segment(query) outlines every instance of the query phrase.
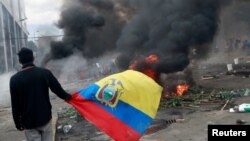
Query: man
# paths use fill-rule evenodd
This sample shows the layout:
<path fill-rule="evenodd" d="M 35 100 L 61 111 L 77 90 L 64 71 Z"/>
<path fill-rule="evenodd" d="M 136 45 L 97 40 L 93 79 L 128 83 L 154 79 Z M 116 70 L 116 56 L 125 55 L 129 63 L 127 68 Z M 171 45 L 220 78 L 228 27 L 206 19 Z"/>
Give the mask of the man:
<path fill-rule="evenodd" d="M 12 109 L 13 117 L 16 128 L 21 131 L 25 129 L 25 134 L 28 141 L 52 141 L 52 133 L 51 120 L 52 116 L 51 109 L 51 105 L 49 97 L 49 88 L 59 97 L 67 101 L 71 99 L 71 95 L 65 92 L 58 81 L 54 76 L 49 70 L 37 67 L 33 64 L 34 60 L 33 51 L 27 48 L 22 48 L 18 53 L 19 61 L 22 65 L 22 69 L 13 76 L 11 77 L 10 82 L 10 88 Z"/>

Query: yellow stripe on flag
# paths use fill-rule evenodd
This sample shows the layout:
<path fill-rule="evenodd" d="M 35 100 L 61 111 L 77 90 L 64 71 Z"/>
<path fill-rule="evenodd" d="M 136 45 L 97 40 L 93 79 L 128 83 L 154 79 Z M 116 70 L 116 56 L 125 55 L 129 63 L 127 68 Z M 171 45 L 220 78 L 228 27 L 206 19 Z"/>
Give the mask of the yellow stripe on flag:
<path fill-rule="evenodd" d="M 105 83 L 111 79 L 115 79 L 120 80 L 122 84 L 124 89 L 124 93 L 121 95 L 120 100 L 130 105 L 146 114 L 152 118 L 154 118 L 157 112 L 157 111 L 159 104 L 162 91 L 162 87 L 155 82 L 154 80 L 140 72 L 131 70 L 128 70 L 123 72 L 112 75 L 102 79 L 95 84 L 99 85 L 102 88 L 105 84 Z"/>

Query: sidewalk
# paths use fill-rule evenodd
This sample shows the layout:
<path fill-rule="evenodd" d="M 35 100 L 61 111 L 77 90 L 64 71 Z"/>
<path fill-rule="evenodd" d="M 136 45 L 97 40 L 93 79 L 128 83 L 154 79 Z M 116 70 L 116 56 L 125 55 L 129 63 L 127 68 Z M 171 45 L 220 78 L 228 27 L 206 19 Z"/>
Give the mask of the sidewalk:
<path fill-rule="evenodd" d="M 6 107 L 8 108 L 0 108 L 0 140 L 9 141 L 26 141 L 26 139 L 23 131 L 19 131 L 16 129 L 13 121 L 11 107 Z M 53 130 L 54 134 L 56 130 L 57 112 L 60 108 L 63 108 L 69 106 L 69 105 L 62 100 L 56 97 L 52 96 L 51 100 L 52 108 L 53 106 L 52 112 L 53 114 L 52 123 Z"/>
<path fill-rule="evenodd" d="M 13 121 L 11 108 L 1 108 L 0 111 L 0 140 L 3 139 L 5 140 L 3 141 L 24 141 L 25 139 L 24 132 L 19 131 L 16 129 Z"/>

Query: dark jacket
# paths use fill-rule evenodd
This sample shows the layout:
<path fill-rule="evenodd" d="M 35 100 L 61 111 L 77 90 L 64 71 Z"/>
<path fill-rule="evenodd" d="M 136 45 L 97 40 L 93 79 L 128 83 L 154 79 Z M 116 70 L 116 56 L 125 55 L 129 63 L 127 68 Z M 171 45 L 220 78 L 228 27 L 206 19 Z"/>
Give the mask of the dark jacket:
<path fill-rule="evenodd" d="M 25 69 L 12 76 L 10 80 L 10 87 L 11 99 L 13 118 L 17 129 L 23 128 L 26 129 L 30 129 L 42 126 L 49 122 L 52 117 L 51 108 L 52 108 L 49 97 L 49 89 L 62 99 L 67 100 L 71 99 L 71 95 L 65 92 L 61 86 L 58 81 L 54 76 L 49 70 L 33 66 L 33 67 Z"/>

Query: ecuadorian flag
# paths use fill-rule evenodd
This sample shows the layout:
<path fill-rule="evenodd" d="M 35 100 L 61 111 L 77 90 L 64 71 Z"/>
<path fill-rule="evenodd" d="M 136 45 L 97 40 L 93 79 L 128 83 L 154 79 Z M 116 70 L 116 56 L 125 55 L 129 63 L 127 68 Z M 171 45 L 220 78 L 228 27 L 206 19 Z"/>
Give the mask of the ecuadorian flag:
<path fill-rule="evenodd" d="M 157 112 L 160 100 L 162 89 L 163 88 L 154 81 L 154 80 L 140 72 L 131 70 L 128 70 L 123 72 L 112 75 L 102 79 L 101 80 L 74 94 L 72 99 L 67 102 L 76 108 L 76 110 L 80 112 L 81 115 L 91 122 L 108 135 L 113 139 L 117 141 L 135 141 L 139 140 L 146 130 L 150 125 L 155 117 Z"/>

